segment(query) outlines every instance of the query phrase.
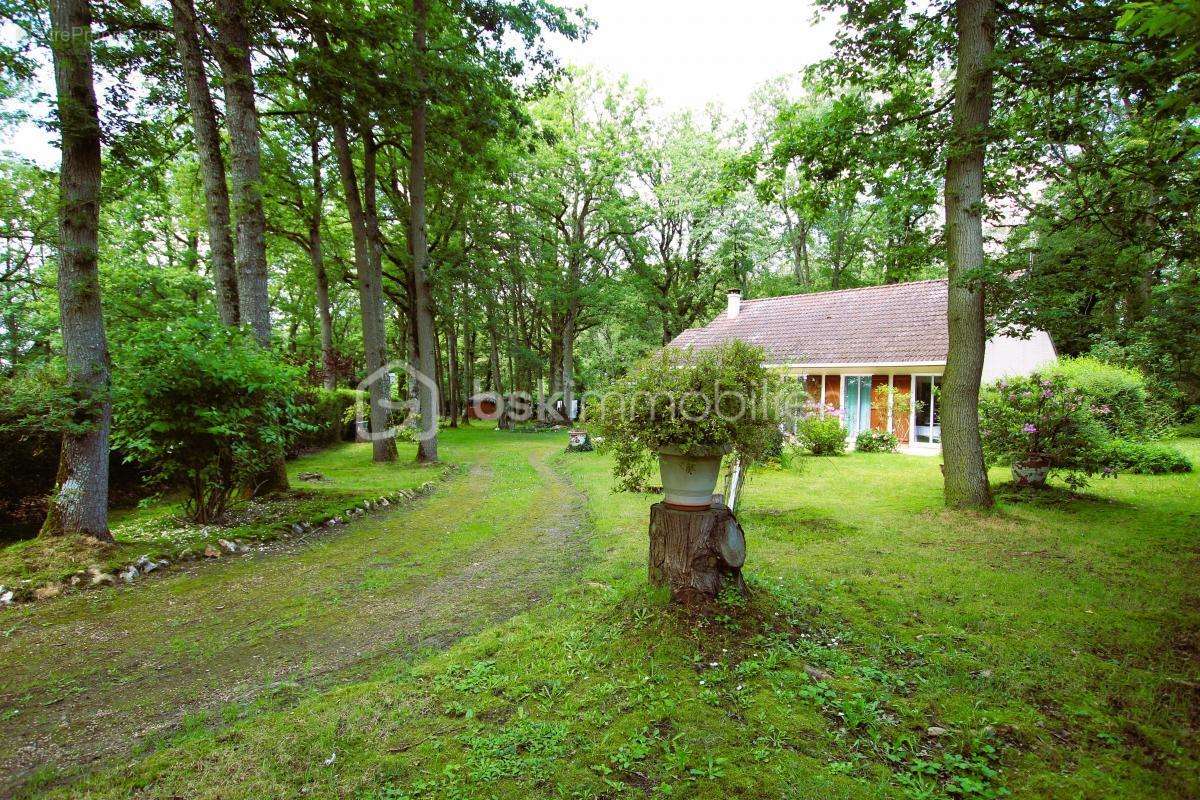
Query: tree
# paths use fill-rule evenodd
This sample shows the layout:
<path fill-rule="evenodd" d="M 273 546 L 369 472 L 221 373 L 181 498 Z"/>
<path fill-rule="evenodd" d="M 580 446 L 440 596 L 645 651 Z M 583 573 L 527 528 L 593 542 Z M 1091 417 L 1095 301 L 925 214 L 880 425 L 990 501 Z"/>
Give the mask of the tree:
<path fill-rule="evenodd" d="M 262 180 L 259 120 L 256 102 L 249 24 L 244 0 L 214 0 L 215 50 L 222 74 L 231 154 L 230 166 L 233 208 L 236 220 L 236 254 L 241 322 L 248 325 L 261 346 L 270 347 L 271 328 L 266 251 L 266 223 L 261 192 Z M 271 488 L 286 488 L 286 473 L 283 484 Z"/>
<path fill-rule="evenodd" d="M 208 231 L 209 257 L 216 286 L 216 300 L 220 316 L 225 325 L 236 326 L 240 324 L 240 314 L 237 276 L 230 222 L 230 203 L 215 107 L 209 87 L 200 39 L 200 28 L 193 0 L 171 0 L 173 29 L 192 119 L 197 156 L 205 194 Z"/>
<path fill-rule="evenodd" d="M 429 258 L 425 210 L 426 184 L 425 178 L 428 92 L 426 77 L 428 6 L 426 0 L 414 0 L 413 50 L 414 56 L 415 97 L 412 110 L 409 182 L 410 218 L 410 243 L 412 251 L 412 278 L 415 340 L 418 356 L 418 371 L 426 378 L 417 385 L 422 437 L 418 445 L 417 461 L 434 462 L 438 460 L 437 446 L 438 406 L 432 382 L 436 374 L 434 321 L 428 274 Z"/>
<path fill-rule="evenodd" d="M 643 144 L 634 169 L 645 199 L 629 222 L 637 231 L 619 239 L 628 264 L 632 286 L 654 311 L 661 330 L 661 344 L 666 345 L 685 329 L 697 323 L 712 306 L 722 289 L 737 282 L 733 271 L 718 256 L 732 216 L 739 210 L 735 205 L 737 186 L 729 186 L 726 174 L 734 155 L 719 120 L 710 120 L 707 126 L 698 125 L 688 115 L 670 120 L 662 131 Z"/>
<path fill-rule="evenodd" d="M 75 426 L 64 435 L 55 489 L 41 533 L 45 536 L 81 534 L 111 541 L 107 523 L 109 435 L 111 422 L 109 358 L 101 301 L 97 259 L 101 178 L 101 133 L 92 64 L 92 12 L 88 0 L 53 0 L 51 4 L 51 39 L 62 156 L 60 172 L 60 242 L 58 284 L 62 334 L 69 386 L 79 407 Z"/>
<path fill-rule="evenodd" d="M 993 78 L 989 61 L 995 48 L 995 6 L 993 0 L 956 0 L 956 22 L 958 37 L 951 140 L 946 169 L 945 203 L 948 276 L 949 280 L 947 310 L 949 346 L 941 394 L 945 496 L 946 504 L 958 508 L 989 508 L 993 504 L 979 431 L 978 403 L 987 335 L 982 288 L 970 283 L 970 273 L 983 267 L 984 247 L 982 215 L 985 147 L 991 113 Z"/>

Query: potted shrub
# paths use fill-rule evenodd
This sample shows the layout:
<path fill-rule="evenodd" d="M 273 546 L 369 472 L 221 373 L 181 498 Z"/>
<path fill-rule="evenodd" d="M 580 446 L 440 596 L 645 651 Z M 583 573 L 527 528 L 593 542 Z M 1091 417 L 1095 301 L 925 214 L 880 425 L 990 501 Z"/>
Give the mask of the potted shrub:
<path fill-rule="evenodd" d="M 638 364 L 593 404 L 592 428 L 603 437 L 603 449 L 615 455 L 614 469 L 620 489 L 635 490 L 642 488 L 656 455 L 667 504 L 675 508 L 696 509 L 709 508 L 723 456 L 736 451 L 744 464 L 757 460 L 778 441 L 783 384 L 776 374 L 763 367 L 763 350 L 736 342 L 705 351 L 666 349 Z"/>
<path fill-rule="evenodd" d="M 1010 465 L 1014 481 L 1019 485 L 1037 488 L 1044 487 L 1049 475 L 1056 471 L 1064 473 L 1068 485 L 1077 488 L 1085 484 L 1088 477 L 1097 473 L 1112 474 L 1106 446 L 1107 435 L 1094 410 L 1080 391 L 1070 386 L 1060 377 L 1034 376 L 1000 380 L 982 393 L 979 406 L 982 438 L 985 454 L 989 463 Z"/>

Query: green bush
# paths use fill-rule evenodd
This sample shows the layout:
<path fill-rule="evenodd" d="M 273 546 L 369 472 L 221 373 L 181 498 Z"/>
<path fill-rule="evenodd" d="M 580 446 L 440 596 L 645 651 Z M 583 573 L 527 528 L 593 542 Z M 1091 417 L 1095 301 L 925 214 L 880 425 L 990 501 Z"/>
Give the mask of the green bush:
<path fill-rule="evenodd" d="M 614 472 L 621 490 L 641 490 L 653 463 L 652 454 L 666 447 L 676 447 L 691 455 L 734 449 L 745 463 L 759 461 L 778 440 L 779 415 L 783 386 L 778 374 L 764 367 L 764 351 L 737 341 L 705 351 L 668 348 L 636 365 L 627 376 L 614 384 L 597 403 L 592 403 L 593 415 L 588 420 L 594 433 L 603 438 L 601 449 L 615 454 Z"/>
<path fill-rule="evenodd" d="M 1091 357 L 1063 359 L 1043 371 L 1043 377 L 1060 378 L 1069 386 L 1079 391 L 1095 412 L 1098 420 L 1112 437 L 1132 441 L 1158 440 L 1171 434 L 1174 417 L 1169 406 L 1155 399 L 1149 390 L 1145 376 L 1136 369 L 1120 366 Z"/>
<path fill-rule="evenodd" d="M 290 450 L 293 454 L 306 450 L 328 447 L 340 441 L 353 439 L 353 424 L 347 422 L 348 413 L 352 419 L 358 395 L 355 390 L 346 389 L 328 390 L 321 388 L 310 388 L 302 391 L 297 400 L 300 407 L 300 420 L 310 429 L 299 433 L 292 443 Z"/>
<path fill-rule="evenodd" d="M 283 456 L 289 441 L 298 434 L 312 432 L 299 418 L 300 370 L 281 364 L 273 354 L 257 345 L 247 334 L 205 320 L 188 320 L 178 324 L 144 326 L 120 342 L 113 391 L 114 413 L 113 442 L 132 459 L 144 465 L 155 479 L 182 486 L 187 493 L 184 510 L 195 522 L 209 522 L 221 518 L 235 489 L 248 483 Z"/>
<path fill-rule="evenodd" d="M 1155 443 L 1135 442 L 1115 439 L 1109 441 L 1106 447 L 1106 461 L 1119 471 L 1137 474 L 1159 474 L 1192 472 L 1193 466 L 1191 462 L 1179 449 Z"/>
<path fill-rule="evenodd" d="M 815 456 L 831 456 L 844 454 L 847 448 L 848 430 L 843 426 L 839 416 L 830 414 L 823 417 L 812 413 L 798 420 L 795 425 L 795 434 L 801 446 Z"/>
<path fill-rule="evenodd" d="M 899 441 L 893 433 L 883 431 L 868 430 L 861 431 L 856 438 L 855 449 L 860 452 L 895 452 L 898 448 Z"/>

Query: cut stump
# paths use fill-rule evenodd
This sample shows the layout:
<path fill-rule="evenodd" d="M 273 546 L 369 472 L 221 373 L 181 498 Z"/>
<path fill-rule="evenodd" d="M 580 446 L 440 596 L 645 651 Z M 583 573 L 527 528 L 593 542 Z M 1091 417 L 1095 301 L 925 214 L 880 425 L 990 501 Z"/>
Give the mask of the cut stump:
<path fill-rule="evenodd" d="M 649 533 L 649 580 L 652 585 L 669 587 L 674 600 L 689 605 L 703 603 L 715 598 L 722 589 L 729 585 L 743 592 L 746 588 L 740 572 L 746 558 L 746 547 L 744 534 L 732 511 L 722 504 L 714 504 L 711 508 L 702 510 L 677 510 L 661 502 L 651 506 Z"/>

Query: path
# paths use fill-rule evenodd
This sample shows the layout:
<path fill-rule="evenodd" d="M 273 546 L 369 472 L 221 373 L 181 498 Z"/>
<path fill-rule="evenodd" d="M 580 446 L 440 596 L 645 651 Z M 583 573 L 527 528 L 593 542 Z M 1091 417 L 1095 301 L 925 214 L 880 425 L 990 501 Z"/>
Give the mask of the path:
<path fill-rule="evenodd" d="M 461 453 L 469 469 L 414 507 L 359 520 L 341 532 L 297 551 L 254 555 L 241 559 L 199 564 L 130 589 L 84 593 L 0 617 L 0 796 L 33 779 L 45 764 L 67 769 L 122 754 L 149 736 L 168 733 L 191 715 L 217 715 L 227 704 L 248 702 L 288 684 L 328 684 L 369 670 L 375 659 L 444 646 L 528 608 L 563 583 L 585 559 L 588 545 L 582 527 L 582 497 L 545 463 L 563 445 L 558 439 L 498 434 L 494 447 Z"/>

